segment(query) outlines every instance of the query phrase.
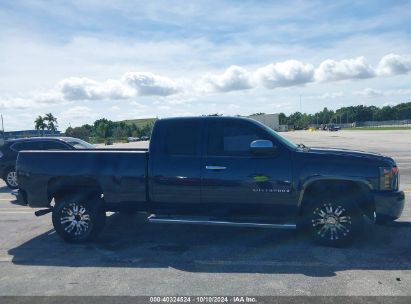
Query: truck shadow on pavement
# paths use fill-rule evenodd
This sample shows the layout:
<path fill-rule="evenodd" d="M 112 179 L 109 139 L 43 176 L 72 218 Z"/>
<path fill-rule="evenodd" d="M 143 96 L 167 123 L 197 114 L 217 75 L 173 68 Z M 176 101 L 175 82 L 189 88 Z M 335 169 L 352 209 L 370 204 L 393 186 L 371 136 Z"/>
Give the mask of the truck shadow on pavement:
<path fill-rule="evenodd" d="M 294 231 L 186 225 L 154 224 L 147 223 L 142 215 L 122 215 L 115 213 L 107 218 L 106 228 L 94 243 L 77 245 L 64 243 L 52 229 L 8 251 L 14 264 L 23 265 L 77 267 L 114 267 L 137 268 L 174 268 L 182 271 L 208 273 L 277 273 L 292 274 L 296 273 L 316 277 L 326 277 L 335 276 L 338 271 L 351 270 L 411 270 L 411 222 L 399 222 L 386 226 L 366 225 L 364 235 L 348 248 L 328 248 L 314 245 L 303 235 Z"/>

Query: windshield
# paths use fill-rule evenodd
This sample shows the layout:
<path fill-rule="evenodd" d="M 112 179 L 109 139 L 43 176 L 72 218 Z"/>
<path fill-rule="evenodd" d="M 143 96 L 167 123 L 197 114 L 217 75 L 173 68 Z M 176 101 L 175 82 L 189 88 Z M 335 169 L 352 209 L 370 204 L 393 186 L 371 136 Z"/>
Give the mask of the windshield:
<path fill-rule="evenodd" d="M 68 138 L 66 138 L 62 140 L 66 141 L 65 142 L 72 146 L 76 149 L 96 149 L 94 148 L 96 147 L 91 144 L 87 143 L 87 142 L 80 139 Z"/>
<path fill-rule="evenodd" d="M 280 135 L 275 131 L 262 123 L 255 121 L 260 125 L 268 132 L 277 139 L 277 140 L 285 145 L 290 148 L 294 150 L 298 148 L 298 145 L 297 145 L 290 141 L 286 139 Z"/>

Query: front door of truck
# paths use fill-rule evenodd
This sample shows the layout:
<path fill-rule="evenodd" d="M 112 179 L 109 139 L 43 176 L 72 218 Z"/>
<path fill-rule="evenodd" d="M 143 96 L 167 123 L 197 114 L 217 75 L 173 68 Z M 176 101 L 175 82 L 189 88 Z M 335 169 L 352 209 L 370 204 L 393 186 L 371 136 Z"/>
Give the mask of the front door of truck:
<path fill-rule="evenodd" d="M 153 136 L 157 139 L 150 148 L 150 157 L 152 158 L 149 162 L 151 175 L 149 187 L 151 200 L 152 212 L 158 214 L 162 213 L 171 214 L 198 213 L 197 208 L 201 206 L 201 150 L 203 129 L 203 120 L 199 119 L 176 119 L 162 120 L 158 129 L 158 133 Z"/>
<path fill-rule="evenodd" d="M 291 159 L 291 151 L 281 143 L 268 131 L 252 121 L 233 119 L 215 119 L 210 118 L 207 123 L 206 144 L 202 168 L 202 202 L 212 214 L 223 216 L 247 216 L 262 215 L 275 217 L 290 213 L 291 209 L 295 209 L 293 202 Z M 276 149 L 272 154 L 254 155 L 250 152 L 250 144 L 255 140 L 271 140 Z"/>

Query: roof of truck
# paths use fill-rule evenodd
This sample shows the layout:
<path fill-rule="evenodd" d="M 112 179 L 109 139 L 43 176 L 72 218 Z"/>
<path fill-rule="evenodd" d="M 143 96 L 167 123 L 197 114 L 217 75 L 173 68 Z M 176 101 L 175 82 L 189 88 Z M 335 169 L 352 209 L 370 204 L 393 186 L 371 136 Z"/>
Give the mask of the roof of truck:
<path fill-rule="evenodd" d="M 178 120 L 195 119 L 230 119 L 249 120 L 254 120 L 252 119 L 247 117 L 239 116 L 188 116 L 184 117 L 174 117 L 162 118 L 158 120 Z"/>

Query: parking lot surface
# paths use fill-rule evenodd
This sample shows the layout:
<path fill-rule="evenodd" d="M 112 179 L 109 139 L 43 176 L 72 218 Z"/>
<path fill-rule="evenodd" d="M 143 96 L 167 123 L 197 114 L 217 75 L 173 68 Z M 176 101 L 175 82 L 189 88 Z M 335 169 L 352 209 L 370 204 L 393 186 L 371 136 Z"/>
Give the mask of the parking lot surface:
<path fill-rule="evenodd" d="M 400 167 L 402 188 L 406 190 L 406 206 L 402 217 L 397 221 L 386 226 L 379 226 L 367 223 L 364 234 L 350 247 L 341 249 L 318 247 L 294 231 L 182 225 L 148 224 L 142 215 L 121 215 L 117 213 L 109 214 L 105 230 L 95 243 L 76 245 L 64 243 L 55 233 L 52 227 L 50 214 L 36 218 L 32 209 L 13 204 L 13 199 L 4 183 L 0 183 L 0 295 L 263 295 L 411 295 L 411 131 L 374 131 L 304 132 L 282 133 L 285 137 L 308 146 L 322 146 L 348 148 L 378 152 L 392 156 Z M 109 147 L 147 147 L 147 141 L 115 146 Z"/>

